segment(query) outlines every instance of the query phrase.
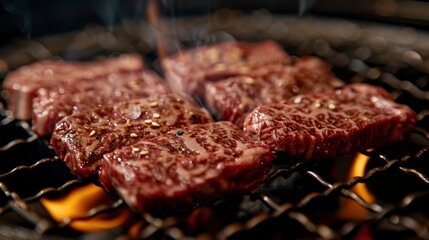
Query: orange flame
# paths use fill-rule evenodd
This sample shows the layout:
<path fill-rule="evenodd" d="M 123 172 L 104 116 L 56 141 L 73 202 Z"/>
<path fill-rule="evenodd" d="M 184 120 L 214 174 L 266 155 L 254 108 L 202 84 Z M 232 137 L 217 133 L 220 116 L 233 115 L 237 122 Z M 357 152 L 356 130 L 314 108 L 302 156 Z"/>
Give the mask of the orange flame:
<path fill-rule="evenodd" d="M 167 52 L 165 38 L 165 31 L 162 25 L 161 18 L 161 14 L 159 10 L 158 1 L 152 0 L 148 2 L 147 9 L 147 13 L 149 21 L 157 32 L 156 31 L 157 43 L 157 49 L 159 57 L 162 58 L 166 57 L 168 55 Z"/>
<path fill-rule="evenodd" d="M 100 188 L 92 184 L 89 184 L 84 186 L 76 188 L 69 192 L 66 196 L 54 199 L 42 198 L 41 202 L 51 215 L 57 222 L 66 222 L 70 219 L 78 218 L 86 216 L 94 208 L 104 206 L 109 207 L 114 201 Z M 91 232 L 100 231 L 122 226 L 132 219 L 132 213 L 127 209 L 122 208 L 114 211 L 110 211 L 107 213 L 97 214 L 96 216 L 83 220 L 75 220 L 70 223 L 70 227 L 76 230 L 84 232 Z"/>
<path fill-rule="evenodd" d="M 345 199 L 343 205 L 338 213 L 338 218 L 346 220 L 356 220 L 365 218 L 370 213 L 366 209 L 362 208 L 358 203 L 353 200 L 349 199 Z M 365 167 L 369 160 L 369 157 L 363 154 L 358 153 L 353 161 L 353 164 L 350 172 L 348 176 L 348 181 L 356 177 L 362 177 L 365 173 Z M 365 184 L 361 183 L 357 183 L 351 190 L 360 196 L 365 202 L 370 203 L 374 203 L 374 197 L 368 190 Z"/>

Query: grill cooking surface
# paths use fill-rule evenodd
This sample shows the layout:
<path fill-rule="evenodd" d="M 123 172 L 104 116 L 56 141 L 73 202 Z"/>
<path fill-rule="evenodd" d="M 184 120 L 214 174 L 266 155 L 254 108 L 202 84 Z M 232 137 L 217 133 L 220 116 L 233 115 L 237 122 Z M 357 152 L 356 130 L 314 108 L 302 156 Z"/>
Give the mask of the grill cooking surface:
<path fill-rule="evenodd" d="M 303 164 L 287 163 L 279 156 L 268 178 L 258 191 L 242 198 L 224 199 L 202 205 L 192 211 L 182 211 L 160 216 L 148 214 L 133 216 L 132 221 L 121 227 L 94 233 L 84 233 L 71 228 L 70 223 L 127 208 L 121 199 L 114 198 L 113 204 L 98 205 L 82 216 L 58 222 L 53 219 L 40 203 L 41 197 L 56 198 L 90 182 L 76 178 L 54 154 L 46 139 L 40 139 L 31 131 L 29 123 L 15 120 L 6 111 L 2 100 L 0 124 L 0 237 L 17 239 L 33 239 L 37 236 L 47 239 L 66 239 L 84 235 L 88 238 L 158 238 L 164 235 L 174 239 L 211 237 L 247 239 L 255 234 L 263 234 L 269 237 L 285 236 L 290 238 L 317 237 L 329 239 L 345 236 L 376 237 L 429 238 L 429 208 L 427 204 L 429 197 L 429 152 L 429 78 L 427 34 L 413 29 L 327 19 L 281 17 L 271 15 L 265 11 L 258 11 L 250 15 L 221 10 L 209 18 L 201 17 L 167 22 L 167 51 L 174 51 L 177 38 L 184 47 L 232 39 L 255 41 L 265 39 L 274 39 L 280 43 L 293 55 L 316 55 L 327 61 L 339 78 L 349 82 L 363 82 L 384 87 L 397 102 L 409 105 L 418 115 L 417 126 L 408 140 L 385 147 L 369 150 L 359 154 L 360 162 L 370 159 L 364 167 L 354 164 L 355 154 L 320 162 Z M 54 36 L 19 43 L 13 47 L 0 49 L 0 68 L 12 69 L 39 59 L 59 56 L 68 60 L 82 60 L 95 59 L 99 56 L 127 52 L 140 52 L 155 70 L 159 70 L 159 62 L 156 57 L 153 35 L 143 22 L 130 22 L 122 27 L 115 28 L 110 32 L 98 27 L 88 27 L 85 31 Z M 358 177 L 350 178 L 351 167 L 362 169 Z"/>

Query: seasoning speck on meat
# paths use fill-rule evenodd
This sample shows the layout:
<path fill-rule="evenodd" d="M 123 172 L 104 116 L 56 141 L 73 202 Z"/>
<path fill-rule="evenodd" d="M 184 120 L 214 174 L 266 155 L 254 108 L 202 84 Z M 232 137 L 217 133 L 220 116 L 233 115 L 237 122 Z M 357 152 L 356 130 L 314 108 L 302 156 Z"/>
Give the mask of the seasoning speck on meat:
<path fill-rule="evenodd" d="M 158 102 L 156 101 L 152 102 L 149 104 L 149 106 L 154 107 L 158 106 Z"/>
<path fill-rule="evenodd" d="M 142 155 L 146 155 L 149 154 L 149 151 L 147 150 L 143 150 L 139 153 Z"/>
<path fill-rule="evenodd" d="M 133 147 L 132 150 L 133 152 L 137 152 L 141 150 L 140 149 L 136 147 Z"/>
<path fill-rule="evenodd" d="M 160 127 L 160 124 L 156 122 L 152 122 L 151 124 L 152 126 L 158 128 L 156 127 Z"/>

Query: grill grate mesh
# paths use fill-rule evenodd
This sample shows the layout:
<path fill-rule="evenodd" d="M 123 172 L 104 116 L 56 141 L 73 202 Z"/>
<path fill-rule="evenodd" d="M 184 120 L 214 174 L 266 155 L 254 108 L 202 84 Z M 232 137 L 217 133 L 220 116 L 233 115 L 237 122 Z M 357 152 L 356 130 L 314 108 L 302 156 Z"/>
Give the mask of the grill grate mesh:
<path fill-rule="evenodd" d="M 54 154 L 46 139 L 40 139 L 31 130 L 27 122 L 14 120 L 5 108 L 3 99 L 0 109 L 0 236 L 15 239 L 34 239 L 35 236 L 56 239 L 85 235 L 90 239 L 102 236 L 110 238 L 156 238 L 162 236 L 175 239 L 228 238 L 246 238 L 262 233 L 271 237 L 315 237 L 329 239 L 354 236 L 421 238 L 429 238 L 429 208 L 425 203 L 429 198 L 429 165 L 425 162 L 429 156 L 429 64 L 429 48 L 423 43 L 429 38 L 429 34 L 410 28 L 378 25 L 359 22 L 318 18 L 297 18 L 272 15 L 264 11 L 249 15 L 234 11 L 227 13 L 225 8 L 211 16 L 167 21 L 167 49 L 173 52 L 178 40 L 185 47 L 233 38 L 243 40 L 275 39 L 285 46 L 286 50 L 296 55 L 317 55 L 332 65 L 335 73 L 346 82 L 365 82 L 384 87 L 397 101 L 408 105 L 418 113 L 418 123 L 409 139 L 393 145 L 361 152 L 359 156 L 369 159 L 360 177 L 348 177 L 356 156 L 352 155 L 315 163 L 282 163 L 280 155 L 269 177 L 258 191 L 238 199 L 225 199 L 199 207 L 190 212 L 161 216 L 146 214 L 133 217 L 133 221 L 122 227 L 95 233 L 84 233 L 71 229 L 70 223 L 127 207 L 120 198 L 109 205 L 94 206 L 86 215 L 57 222 L 40 207 L 40 198 L 63 193 L 89 182 L 75 177 Z M 19 44 L 19 50 L 14 49 L 13 55 L 7 48 L 0 49 L 0 54 L 7 67 L 12 69 L 39 59 L 57 56 L 70 60 L 80 60 L 93 59 L 97 56 L 127 52 L 140 52 L 154 68 L 159 70 L 159 64 L 156 58 L 154 40 L 145 22 L 129 22 L 110 31 L 94 26 L 82 31 L 28 41 Z M 65 39 L 75 39 L 70 43 L 63 45 Z M 362 196 L 369 192 L 371 196 Z"/>

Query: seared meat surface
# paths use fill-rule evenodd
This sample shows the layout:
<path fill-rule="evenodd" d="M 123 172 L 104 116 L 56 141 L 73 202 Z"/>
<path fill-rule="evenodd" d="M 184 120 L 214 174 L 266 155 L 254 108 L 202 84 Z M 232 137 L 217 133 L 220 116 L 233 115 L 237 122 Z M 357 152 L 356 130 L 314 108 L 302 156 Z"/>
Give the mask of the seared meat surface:
<path fill-rule="evenodd" d="M 264 74 L 273 68 L 275 69 L 274 65 L 278 64 L 282 64 L 290 61 L 289 57 L 278 44 L 272 41 L 266 41 L 257 43 L 230 42 L 207 46 L 203 46 L 188 50 L 181 51 L 175 55 L 163 59 L 163 66 L 166 71 L 167 78 L 173 90 L 189 94 L 198 97 L 202 97 L 204 93 L 204 85 L 208 82 L 220 80 L 230 77 L 236 76 L 259 75 Z M 272 67 L 257 69 L 263 66 L 269 65 L 273 65 Z"/>
<path fill-rule="evenodd" d="M 257 189 L 270 169 L 274 155 L 265 144 L 260 143 L 244 135 L 238 127 L 229 122 L 217 122 L 205 124 L 197 124 L 175 129 L 151 139 L 141 140 L 131 145 L 105 155 L 100 172 L 100 181 L 109 189 L 115 189 L 128 205 L 141 212 L 149 210 L 164 210 L 192 206 L 200 202 L 233 194 L 240 194 Z"/>
<path fill-rule="evenodd" d="M 193 124 L 213 122 L 213 121 L 206 110 L 197 106 L 192 100 L 175 94 L 168 94 L 139 99 L 130 100 L 109 106 L 94 108 L 80 113 L 65 117 L 57 124 L 51 139 L 51 143 L 59 158 L 65 161 L 73 173 L 77 175 L 86 177 L 96 174 L 101 163 L 102 155 L 124 146 L 132 144 L 141 139 L 152 138 L 164 133 L 174 128 Z"/>
<path fill-rule="evenodd" d="M 144 70 L 140 72 L 114 73 L 94 79 L 90 81 L 84 81 L 73 86 L 72 91 L 70 91 L 70 87 L 61 87 L 49 90 L 43 89 L 39 90 L 37 96 L 33 102 L 33 130 L 40 136 L 44 136 L 52 134 L 56 123 L 64 117 L 72 114 L 81 112 L 94 107 L 112 105 L 119 102 L 133 99 L 153 96 L 170 92 L 169 88 L 163 80 L 157 75 L 149 70 Z"/>
<path fill-rule="evenodd" d="M 391 143 L 403 139 L 415 125 L 416 115 L 409 107 L 394 102 L 386 92 L 381 88 L 363 84 L 350 84 L 341 89 L 334 92 L 299 95 L 281 103 L 261 106 L 252 111 L 246 118 L 244 122 L 244 129 L 245 133 L 270 146 L 273 151 L 284 152 L 287 156 L 303 160 L 313 160 L 324 159 L 335 156 Z"/>
<path fill-rule="evenodd" d="M 32 116 L 32 104 L 33 98 L 37 96 L 37 91 L 44 89 L 46 91 L 59 88 L 66 89 L 71 95 L 79 84 L 93 80 L 113 73 L 138 72 L 143 69 L 143 62 L 138 55 L 127 54 L 129 55 L 123 55 L 117 58 L 112 58 L 104 61 L 87 63 L 46 60 L 30 64 L 8 74 L 3 85 L 4 90 L 8 93 L 8 107 L 17 119 L 26 120 L 30 120 Z"/>
<path fill-rule="evenodd" d="M 326 64 L 318 58 L 310 57 L 303 57 L 297 59 L 294 64 L 285 65 L 274 71 L 255 77 L 245 76 L 233 77 L 228 79 L 215 82 L 207 82 L 204 99 L 209 110 L 221 120 L 227 120 L 241 126 L 247 113 L 259 106 L 265 104 L 277 103 L 296 95 L 301 94 L 317 92 L 330 91 L 343 85 L 341 81 L 335 77 Z"/>

